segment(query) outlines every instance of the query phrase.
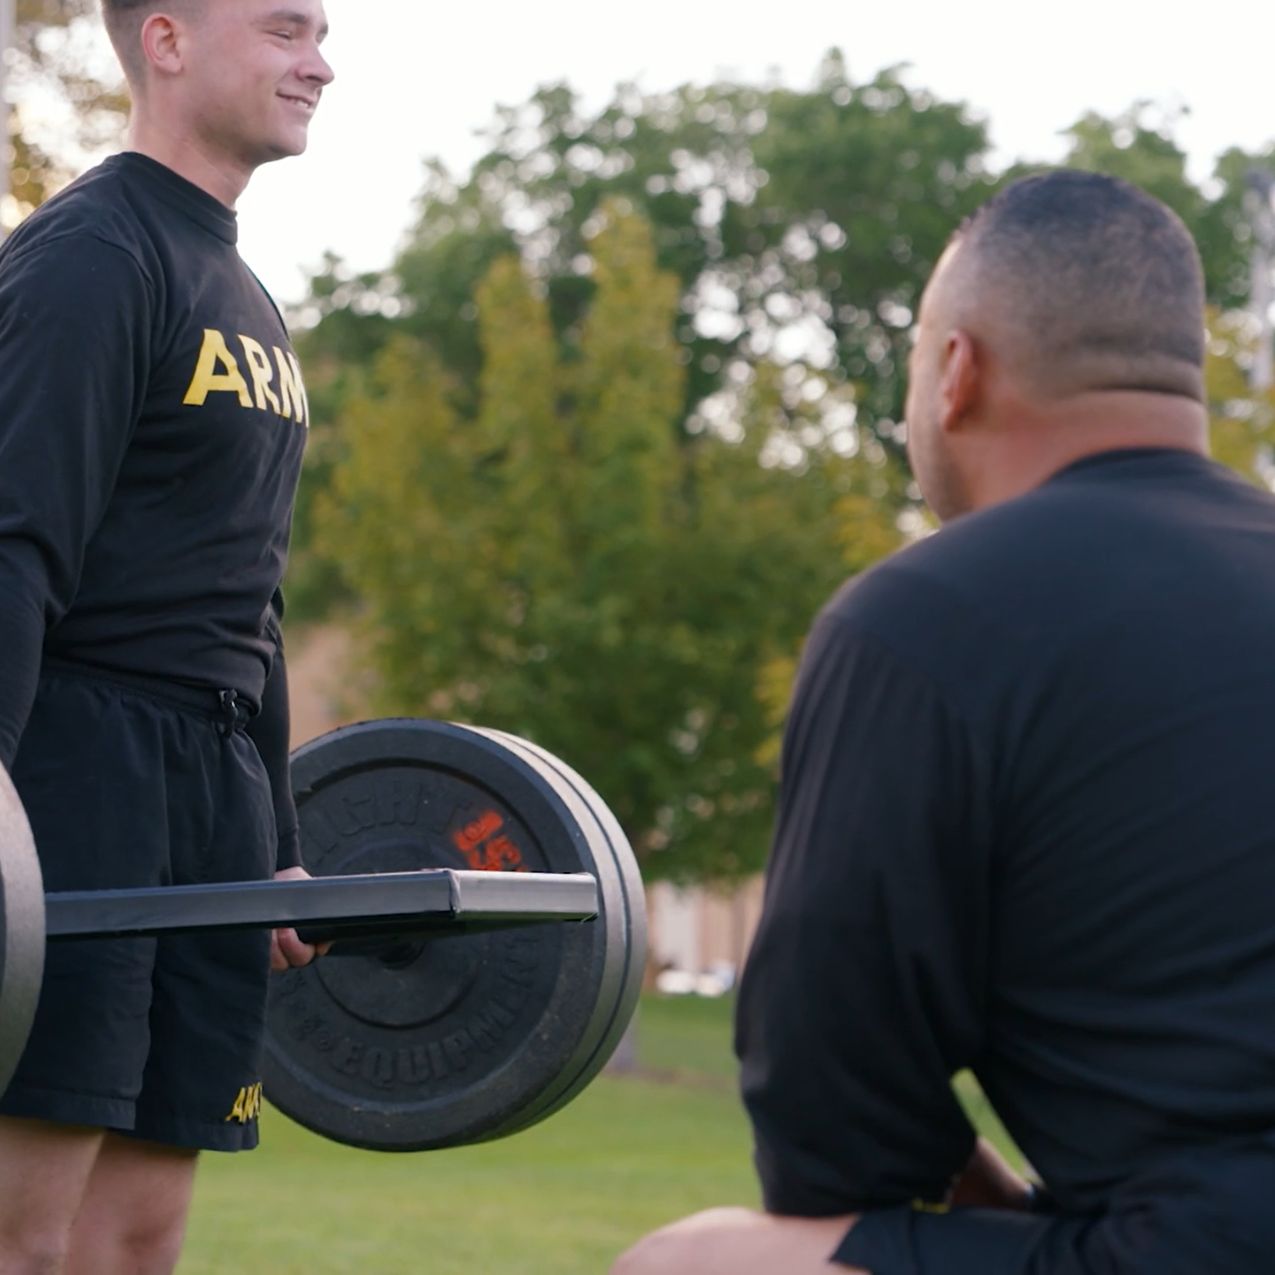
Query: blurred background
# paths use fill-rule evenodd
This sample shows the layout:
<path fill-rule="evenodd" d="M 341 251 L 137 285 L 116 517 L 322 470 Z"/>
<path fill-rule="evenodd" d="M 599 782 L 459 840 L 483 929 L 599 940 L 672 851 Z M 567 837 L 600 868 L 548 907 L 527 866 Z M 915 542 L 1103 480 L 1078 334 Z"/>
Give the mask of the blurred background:
<path fill-rule="evenodd" d="M 330 0 L 328 55 L 338 74 L 312 126 L 309 154 L 259 172 L 240 209 L 243 254 L 288 311 L 307 374 L 313 424 L 287 585 L 297 740 L 366 714 L 407 713 L 480 722 L 533 738 L 583 769 L 621 818 L 652 884 L 656 960 L 677 987 L 729 987 L 755 921 L 783 717 L 804 630 L 837 583 L 930 527 L 902 459 L 904 372 L 919 291 L 952 228 L 1006 180 L 1044 162 L 1098 168 L 1136 181 L 1179 211 L 1201 245 L 1211 306 L 1210 382 L 1217 454 L 1261 482 L 1271 474 L 1270 305 L 1275 122 L 1266 100 L 1275 18 L 1255 4 L 1217 4 L 1188 30 L 1168 27 L 1157 5 L 1080 3 L 1044 22 L 1009 4 L 909 5 L 906 20 L 887 8 L 793 0 L 778 11 L 650 1 L 640 12 L 606 17 L 584 2 L 454 12 L 405 0 Z M 10 147 L 0 218 L 10 226 L 121 141 L 127 106 L 94 0 L 0 0 Z"/>
<path fill-rule="evenodd" d="M 1217 456 L 1260 484 L 1275 474 L 1270 332 L 1275 118 L 1268 103 L 1275 11 L 1250 3 L 1217 3 L 1172 26 L 1164 5 L 1083 1 L 1049 12 L 1009 3 L 700 5 L 654 0 L 630 11 L 577 1 L 451 8 L 409 0 L 330 0 L 332 85 L 312 126 L 309 154 L 261 172 L 241 204 L 242 253 L 288 311 L 307 378 L 313 420 L 287 587 L 296 742 L 364 715 L 411 714 L 481 723 L 533 738 L 583 771 L 621 818 L 651 884 L 653 983 L 670 993 L 722 994 L 733 986 L 755 923 L 786 704 L 805 629 L 837 584 L 931 527 L 903 459 L 904 372 L 919 293 L 951 230 L 1006 180 L 1044 164 L 1066 163 L 1128 177 L 1172 206 L 1195 235 L 1204 260 L 1210 307 L 1208 385 Z M 127 104 L 90 0 L 0 0 L 9 147 L 0 218 L 7 228 L 120 142 Z M 748 1193 L 746 1137 L 731 1096 L 727 1000 L 702 1009 L 643 1008 L 642 1076 L 687 1081 L 667 1120 L 715 1166 L 681 1176 L 622 1157 L 604 1228 L 545 1237 L 546 1270 L 594 1269 L 620 1239 L 679 1210 Z M 597 1139 L 589 1095 L 553 1123 L 515 1191 L 544 1192 L 546 1158 L 575 1162 Z M 542 1269 L 474 1231 L 467 1260 Z M 607 1185 L 597 1171 L 564 1180 L 557 1207 Z M 204 1205 L 190 1270 L 209 1260 L 215 1205 Z M 661 1129 L 648 1093 L 624 1146 Z M 355 1269 L 315 1244 L 304 1269 Z M 627 1110 L 617 1091 L 605 1095 L 610 1126 Z M 385 1256 L 362 1269 L 403 1269 Z"/>

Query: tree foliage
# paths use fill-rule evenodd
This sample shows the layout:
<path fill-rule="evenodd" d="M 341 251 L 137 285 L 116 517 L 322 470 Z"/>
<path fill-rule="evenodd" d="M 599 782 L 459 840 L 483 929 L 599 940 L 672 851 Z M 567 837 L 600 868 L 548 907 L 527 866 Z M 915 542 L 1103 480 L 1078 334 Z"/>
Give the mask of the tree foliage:
<path fill-rule="evenodd" d="M 477 290 L 476 326 L 483 359 L 475 416 L 468 418 L 457 408 L 454 381 L 419 338 L 399 336 L 380 355 L 369 384 L 346 405 L 348 454 L 319 513 L 322 534 L 362 603 L 359 622 L 380 682 L 381 707 L 481 722 L 531 737 L 587 770 L 655 874 L 732 876 L 758 866 L 770 819 L 774 719 L 760 690 L 778 660 L 790 659 L 813 612 L 847 568 L 840 535 L 887 468 L 804 450 L 800 469 L 761 459 L 790 419 L 781 406 L 781 369 L 768 368 L 748 398 L 750 420 L 733 443 L 708 429 L 694 436 L 680 429 L 686 367 L 674 335 L 680 294 L 677 277 L 657 265 L 648 223 L 615 203 L 601 207 L 589 243 L 594 289 L 571 360 L 561 354 L 546 293 L 513 256 L 495 260 Z"/>
<path fill-rule="evenodd" d="M 1205 373 L 1211 428 L 1211 448 L 1215 458 L 1262 486 L 1275 486 L 1275 391 L 1257 392 L 1250 387 L 1250 374 L 1258 331 L 1253 317 L 1243 312 L 1213 312 L 1209 319 Z"/>
<path fill-rule="evenodd" d="M 305 345 L 339 355 L 341 366 L 362 368 L 398 332 L 422 339 L 448 369 L 458 410 L 473 415 L 483 368 L 476 290 L 495 260 L 515 254 L 543 290 L 560 357 L 573 360 L 596 282 L 591 246 L 600 207 L 617 198 L 650 223 L 660 268 L 677 279 L 680 297 L 675 332 L 685 365 L 681 429 L 739 422 L 744 394 L 763 361 L 782 366 L 781 411 L 801 414 L 812 399 L 836 407 L 852 399 L 856 429 L 900 457 L 906 353 L 921 289 L 945 241 L 965 215 L 1024 167 L 993 173 L 986 124 L 966 106 L 910 86 L 898 68 L 856 83 L 834 50 L 808 89 L 717 82 L 651 95 L 623 85 L 603 109 L 587 112 L 567 85 L 546 86 L 521 105 L 500 108 L 487 134 L 487 151 L 463 178 L 431 164 L 408 245 L 384 274 L 347 278 L 335 261 L 316 279 L 311 309 L 321 319 Z M 1067 163 L 1113 173 L 1143 185 L 1180 213 L 1201 246 L 1210 302 L 1225 312 L 1245 303 L 1249 284 L 1249 231 L 1242 202 L 1249 168 L 1275 163 L 1275 149 L 1257 154 L 1228 151 L 1206 188 L 1193 183 L 1174 133 L 1181 114 L 1141 102 L 1113 118 L 1087 113 L 1069 129 Z M 303 514 L 297 531 L 303 572 L 307 567 L 308 524 Z M 909 498 L 902 484 L 891 492 L 895 510 Z M 336 419 L 319 401 L 315 421 Z"/>
<path fill-rule="evenodd" d="M 775 360 L 854 391 L 860 424 L 896 447 L 905 349 L 921 286 L 953 226 L 992 190 L 985 126 L 964 107 L 906 87 L 898 71 L 886 71 L 863 85 L 851 82 L 839 55 L 830 54 L 810 91 L 725 83 L 647 96 L 622 86 L 608 106 L 590 114 L 564 84 L 543 89 L 522 106 L 501 109 L 488 135 L 489 149 L 463 181 L 434 165 L 420 199 L 417 226 L 391 272 L 404 306 L 401 328 L 428 341 L 456 378 L 458 395 L 474 395 L 481 366 L 475 290 L 495 259 L 515 251 L 544 288 L 554 333 L 570 357 L 597 284 L 591 248 L 600 208 L 617 198 L 644 217 L 652 228 L 659 266 L 677 280 L 680 298 L 675 334 L 686 359 L 682 420 L 688 422 L 719 394 L 733 411 L 736 382 L 761 359 Z M 785 381 L 786 406 L 799 400 L 801 376 Z"/>
<path fill-rule="evenodd" d="M 556 359 L 568 367 L 578 361 L 600 277 L 593 249 L 604 207 L 624 207 L 642 216 L 650 228 L 658 266 L 677 290 L 672 331 L 682 368 L 681 399 L 670 428 L 684 440 L 740 429 L 761 379 L 772 407 L 767 446 L 800 465 L 803 452 L 836 435 L 880 459 L 881 446 L 897 461 L 901 451 L 902 375 L 911 324 L 923 282 L 953 226 L 991 190 L 985 126 L 963 106 L 905 86 L 897 70 L 854 84 L 839 54 L 830 54 L 810 90 L 725 83 L 649 95 L 623 85 L 604 109 L 588 113 L 566 85 L 546 87 L 520 106 L 499 109 L 485 154 L 462 180 L 431 164 L 408 245 L 384 275 L 352 277 L 334 260 L 317 276 L 307 308 L 319 322 L 302 341 L 315 421 L 305 492 L 323 490 L 345 449 L 343 404 L 385 346 L 406 335 L 422 343 L 448 374 L 448 401 L 467 422 L 477 414 L 485 370 L 478 290 L 496 261 L 515 256 L 542 292 Z M 311 497 L 305 494 L 298 512 L 290 596 L 297 614 L 312 614 L 347 596 L 313 541 Z M 909 498 L 905 473 L 892 462 L 877 517 L 889 529 Z"/>

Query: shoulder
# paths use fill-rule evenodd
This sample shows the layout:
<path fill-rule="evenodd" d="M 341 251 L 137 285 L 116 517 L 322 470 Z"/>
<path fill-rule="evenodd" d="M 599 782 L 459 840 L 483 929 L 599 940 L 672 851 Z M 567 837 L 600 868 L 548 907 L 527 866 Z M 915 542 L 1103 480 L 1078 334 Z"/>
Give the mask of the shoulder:
<path fill-rule="evenodd" d="M 1036 502 L 1014 502 L 960 518 L 908 546 L 842 585 L 821 612 L 820 620 L 848 632 L 888 642 L 916 628 L 927 616 L 931 621 L 950 620 L 960 613 L 980 608 L 987 596 L 1003 587 L 1033 551 L 1028 546 L 1053 543 L 1055 525 L 1066 525 L 1052 510 L 1042 511 Z"/>
<path fill-rule="evenodd" d="M 1106 453 L 1077 464 L 1023 496 L 958 519 L 845 584 L 827 604 L 817 625 L 836 632 L 836 641 L 874 640 L 908 663 L 957 684 L 1010 680 L 1037 665 L 1043 651 L 1092 653 L 1085 641 L 1119 629 L 1123 617 L 1137 613 L 1143 626 L 1175 623 L 1176 610 L 1202 605 L 1201 598 L 1228 605 L 1260 588 L 1275 593 L 1275 572 L 1262 564 L 1275 561 L 1275 499 L 1213 462 L 1188 452 Z"/>
<path fill-rule="evenodd" d="M 978 612 L 989 622 L 1013 623 L 1014 617 L 1081 583 L 1090 592 L 1119 587 L 1128 561 L 1163 553 L 1166 541 L 1200 539 L 1218 521 L 1217 510 L 1250 506 L 1268 514 L 1275 525 L 1275 500 L 1211 461 L 1186 453 L 1107 453 L 1073 467 L 1026 494 L 957 519 L 848 582 L 829 603 L 827 611 L 845 622 L 888 633 L 913 616 L 918 607 L 944 613 Z"/>
<path fill-rule="evenodd" d="M 1138 537 L 1127 529 L 1132 514 L 1119 497 L 1073 484 L 1048 484 L 1019 498 L 957 519 L 845 583 L 824 606 L 814 629 L 824 650 L 868 646 L 949 688 L 980 686 L 1032 658 L 1042 634 L 1069 626 L 1076 611 L 1104 589 L 1118 587 L 1117 575 L 1106 568 L 1112 543 L 1127 547 Z"/>
<path fill-rule="evenodd" d="M 85 174 L 34 212 L 11 236 L 0 255 L 0 276 L 37 269 L 63 273 L 72 268 L 82 270 L 93 261 L 101 261 L 101 270 L 109 275 L 135 273 L 153 287 L 159 273 L 148 233 L 125 173 L 108 161 Z M 84 281 L 92 285 L 92 271 Z"/>

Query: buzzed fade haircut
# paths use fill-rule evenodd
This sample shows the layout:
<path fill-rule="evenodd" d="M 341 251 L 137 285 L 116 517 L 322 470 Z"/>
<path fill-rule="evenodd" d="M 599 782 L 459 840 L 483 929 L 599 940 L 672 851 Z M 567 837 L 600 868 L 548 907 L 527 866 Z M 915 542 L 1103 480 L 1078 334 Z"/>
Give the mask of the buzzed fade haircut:
<path fill-rule="evenodd" d="M 967 297 L 953 300 L 976 324 L 978 314 L 992 318 L 1019 373 L 1047 394 L 1126 390 L 1203 398 L 1204 324 L 1204 281 L 1198 249 L 1180 218 L 1161 202 L 1125 181 L 1092 172 L 1057 170 L 1015 181 L 986 203 L 956 232 L 960 280 Z"/>
<path fill-rule="evenodd" d="M 168 12 L 182 16 L 189 16 L 203 0 L 101 0 L 103 19 L 108 36 L 130 83 L 137 87 L 141 82 L 144 68 L 139 36 L 144 20 L 155 12 Z"/>

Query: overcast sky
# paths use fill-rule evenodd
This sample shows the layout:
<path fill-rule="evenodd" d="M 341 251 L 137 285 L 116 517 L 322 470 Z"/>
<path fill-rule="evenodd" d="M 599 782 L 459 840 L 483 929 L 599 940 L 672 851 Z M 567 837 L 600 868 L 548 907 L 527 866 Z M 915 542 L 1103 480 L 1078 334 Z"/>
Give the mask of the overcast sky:
<path fill-rule="evenodd" d="M 1220 0 L 1188 7 L 1134 0 L 1071 0 L 1070 4 L 1038 5 L 1019 0 L 966 0 L 963 6 L 934 0 L 651 0 L 614 6 L 599 0 L 486 0 L 482 3 L 429 0 L 326 0 L 332 29 L 327 50 L 338 74 L 313 121 L 308 155 L 261 170 L 240 205 L 242 254 L 282 300 L 300 299 L 304 273 L 330 247 L 360 270 L 387 265 L 410 220 L 424 157 L 434 155 L 461 169 L 481 152 L 473 133 L 491 119 L 495 105 L 521 103 L 541 84 L 565 79 L 596 107 L 620 81 L 635 80 L 648 91 L 727 76 L 760 82 L 773 72 L 795 87 L 810 83 L 823 53 L 834 44 L 844 50 L 852 79 L 860 82 L 893 63 L 910 62 L 909 82 L 969 103 L 989 119 L 993 140 L 1003 158 L 1051 160 L 1061 155 L 1059 132 L 1087 109 L 1116 114 L 1140 98 L 1185 105 L 1191 112 L 1177 130 L 1198 179 L 1208 175 L 1214 155 L 1232 144 L 1254 149 L 1275 140 L 1275 4 L 1268 0 Z"/>

